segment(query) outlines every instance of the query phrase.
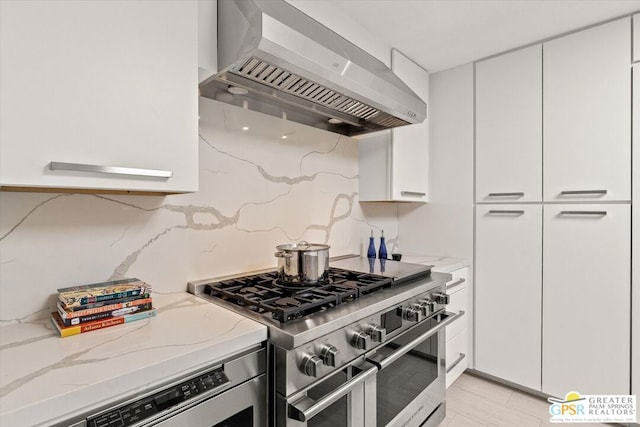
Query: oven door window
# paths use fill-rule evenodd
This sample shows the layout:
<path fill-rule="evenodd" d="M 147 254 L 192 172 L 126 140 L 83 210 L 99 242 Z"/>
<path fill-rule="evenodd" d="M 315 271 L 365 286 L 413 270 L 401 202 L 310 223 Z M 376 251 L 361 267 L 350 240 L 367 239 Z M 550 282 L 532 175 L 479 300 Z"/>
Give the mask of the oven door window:
<path fill-rule="evenodd" d="M 292 397 L 286 402 L 287 408 L 286 412 L 287 418 L 285 423 L 278 421 L 278 426 L 341 427 L 366 427 L 374 424 L 372 416 L 365 413 L 365 406 L 373 407 L 375 403 L 375 378 L 377 371 L 376 366 L 363 361 L 357 366 L 351 365 L 322 380 L 316 385 Z M 285 414 L 279 413 L 278 417 Z"/>
<path fill-rule="evenodd" d="M 349 418 L 349 395 L 345 395 L 337 401 L 329 406 L 324 410 L 316 415 L 308 421 L 307 426 L 312 427 L 338 427 L 343 426 L 347 427 Z M 309 390 L 308 395 L 311 399 L 318 401 L 324 396 L 327 395 L 348 380 L 348 374 L 346 369 L 331 377 L 316 387 Z"/>
<path fill-rule="evenodd" d="M 244 410 L 217 424 L 212 427 L 248 427 L 253 426 L 253 417 L 254 419 L 253 411 L 253 407 L 249 407 Z"/>
<path fill-rule="evenodd" d="M 438 387 L 439 365 L 438 357 L 441 351 L 438 341 L 438 334 L 436 333 L 381 370 L 377 377 L 377 400 L 376 411 L 378 427 L 385 426 L 404 410 L 412 411 L 412 406 L 416 406 L 416 410 L 430 405 L 437 406 L 438 401 L 430 402 L 426 391 L 430 386 Z M 431 319 L 422 323 L 417 327 L 398 337 L 381 348 L 377 350 L 376 358 L 386 358 L 436 325 L 435 320 Z"/>

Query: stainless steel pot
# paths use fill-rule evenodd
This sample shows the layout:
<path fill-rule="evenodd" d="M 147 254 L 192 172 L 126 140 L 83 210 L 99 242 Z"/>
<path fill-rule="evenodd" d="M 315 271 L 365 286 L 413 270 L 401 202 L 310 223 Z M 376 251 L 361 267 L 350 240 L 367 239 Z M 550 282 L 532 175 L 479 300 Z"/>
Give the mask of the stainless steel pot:
<path fill-rule="evenodd" d="M 278 271 L 280 280 L 288 284 L 295 286 L 311 286 L 328 281 L 329 267 L 329 245 L 321 244 L 311 244 L 305 241 L 301 241 L 298 243 L 287 244 L 276 246 L 277 251 L 274 255 L 278 258 Z"/>

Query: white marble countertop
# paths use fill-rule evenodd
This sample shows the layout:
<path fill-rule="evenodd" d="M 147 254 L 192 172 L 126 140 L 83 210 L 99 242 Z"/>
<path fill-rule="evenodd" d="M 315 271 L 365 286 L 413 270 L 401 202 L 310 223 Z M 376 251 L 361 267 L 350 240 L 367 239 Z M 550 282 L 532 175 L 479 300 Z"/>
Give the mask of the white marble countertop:
<path fill-rule="evenodd" d="M 433 266 L 432 271 L 444 273 L 450 273 L 461 268 L 469 266 L 470 262 L 466 259 L 462 258 L 426 255 L 411 253 L 403 253 L 401 261 L 411 263 L 431 265 Z"/>
<path fill-rule="evenodd" d="M 29 426 L 50 425 L 102 406 L 116 400 L 200 368 L 228 355 L 266 340 L 268 331 L 265 326 L 186 293 L 181 292 L 170 294 L 153 294 L 154 306 L 159 310 L 156 317 L 65 338 L 59 338 L 48 318 L 0 328 L 0 426 Z"/>

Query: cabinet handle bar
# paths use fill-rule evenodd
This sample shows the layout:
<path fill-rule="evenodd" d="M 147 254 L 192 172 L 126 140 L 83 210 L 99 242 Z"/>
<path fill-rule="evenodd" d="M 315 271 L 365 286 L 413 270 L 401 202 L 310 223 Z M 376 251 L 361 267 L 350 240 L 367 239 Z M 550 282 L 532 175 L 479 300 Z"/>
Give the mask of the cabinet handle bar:
<path fill-rule="evenodd" d="M 446 369 L 446 373 L 448 373 L 456 367 L 461 361 L 465 359 L 466 355 L 463 353 L 459 353 L 459 357 L 453 362 L 453 364 Z"/>
<path fill-rule="evenodd" d="M 86 172 L 111 174 L 139 176 L 159 178 L 167 179 L 173 176 L 173 171 L 146 169 L 112 166 L 95 165 L 57 162 L 51 161 L 49 165 L 50 170 L 62 170 Z"/>
<path fill-rule="evenodd" d="M 446 289 L 450 289 L 456 286 L 465 282 L 466 281 L 465 278 L 461 278 L 451 283 L 446 286 Z"/>
<path fill-rule="evenodd" d="M 563 215 L 588 215 L 601 216 L 605 216 L 607 215 L 607 211 L 561 211 L 560 214 Z"/>
<path fill-rule="evenodd" d="M 489 192 L 488 197 L 522 197 L 526 194 L 523 192 L 505 192 L 503 193 L 490 193 Z"/>
<path fill-rule="evenodd" d="M 426 193 L 422 192 L 405 191 L 401 191 L 401 195 L 404 196 L 409 196 L 422 197 L 426 196 Z"/>
<path fill-rule="evenodd" d="M 595 194 L 605 195 L 607 194 L 607 190 L 572 190 L 568 191 L 561 191 L 560 195 L 576 195 Z"/>
<path fill-rule="evenodd" d="M 523 210 L 489 210 L 488 213 L 491 214 L 507 214 L 522 215 L 526 212 Z"/>

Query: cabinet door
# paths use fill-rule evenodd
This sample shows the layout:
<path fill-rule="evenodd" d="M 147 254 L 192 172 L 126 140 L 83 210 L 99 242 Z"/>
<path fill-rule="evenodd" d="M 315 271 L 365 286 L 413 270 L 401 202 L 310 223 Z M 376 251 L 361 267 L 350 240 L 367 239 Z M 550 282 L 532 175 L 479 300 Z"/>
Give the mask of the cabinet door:
<path fill-rule="evenodd" d="M 630 365 L 630 204 L 598 204 L 584 205 L 572 204 L 568 205 L 548 205 L 544 207 L 543 284 L 543 368 L 542 392 L 562 398 L 568 391 L 577 391 L 584 394 L 629 394 Z"/>
<path fill-rule="evenodd" d="M 392 162 L 391 185 L 391 196 L 393 200 L 427 202 L 429 198 L 428 189 L 428 179 L 429 175 L 428 166 L 428 116 L 423 123 L 415 124 L 392 129 L 392 145 L 391 150 Z M 394 49 L 392 53 L 392 69 L 416 94 L 426 102 L 428 101 L 428 72 Z"/>
<path fill-rule="evenodd" d="M 635 14 L 633 17 L 633 61 L 636 62 L 640 61 L 640 14 Z"/>
<path fill-rule="evenodd" d="M 468 268 L 465 267 L 452 272 L 452 280 L 446 283 L 446 293 L 450 295 L 450 302 L 447 307 L 448 310 L 454 312 L 464 311 L 465 315 L 455 321 L 446 327 L 446 332 L 447 340 L 455 336 L 463 330 L 468 328 L 470 318 L 469 314 L 468 279 Z"/>
<path fill-rule="evenodd" d="M 491 206 L 476 206 L 475 289 L 475 328 L 476 332 L 475 369 L 536 390 L 540 390 L 541 372 L 541 319 L 542 207 L 538 205 L 507 205 Z"/>
<path fill-rule="evenodd" d="M 391 151 L 391 131 L 382 131 L 360 137 L 358 146 L 359 160 L 359 197 L 360 201 L 391 201 L 391 168 L 392 164 Z"/>
<path fill-rule="evenodd" d="M 452 278 L 446 285 L 446 291 L 450 296 L 450 302 L 446 309 L 453 312 L 465 311 L 464 315 L 451 324 L 447 326 L 445 331 L 446 341 L 446 387 L 449 387 L 467 368 L 470 355 L 468 341 L 470 337 L 468 333 L 471 314 L 469 310 L 468 281 L 469 275 L 467 266 L 452 272 Z"/>
<path fill-rule="evenodd" d="M 0 7 L 0 185 L 18 187 L 71 188 L 170 192 L 197 191 L 198 170 L 197 1 L 153 1 L 6 1 L 2 0 Z M 171 177 L 116 175 L 84 171 L 50 170 L 50 162 L 171 172 Z"/>
<path fill-rule="evenodd" d="M 485 202 L 542 201 L 542 45 L 531 47 L 476 63 L 476 201 Z"/>
<path fill-rule="evenodd" d="M 625 18 L 545 43 L 543 47 L 543 82 L 544 200 L 549 201 L 574 201 L 597 200 L 630 201 L 631 183 L 631 84 L 630 61 L 631 49 L 630 18 Z"/>

